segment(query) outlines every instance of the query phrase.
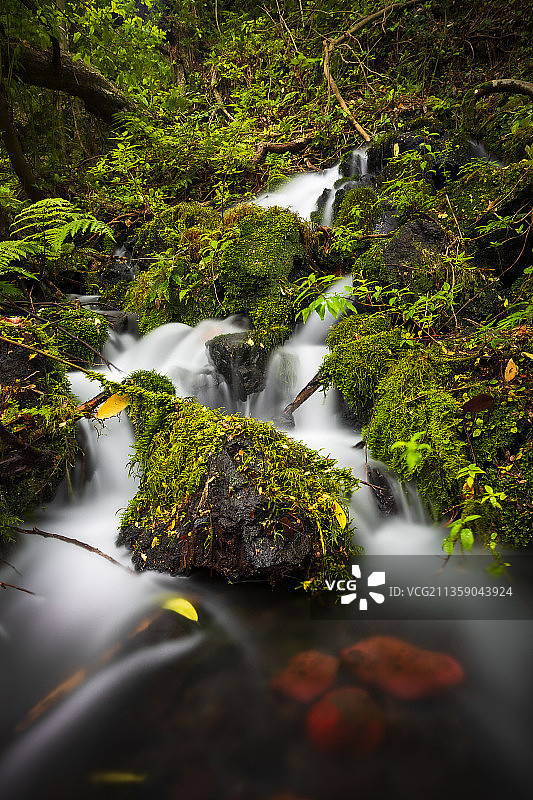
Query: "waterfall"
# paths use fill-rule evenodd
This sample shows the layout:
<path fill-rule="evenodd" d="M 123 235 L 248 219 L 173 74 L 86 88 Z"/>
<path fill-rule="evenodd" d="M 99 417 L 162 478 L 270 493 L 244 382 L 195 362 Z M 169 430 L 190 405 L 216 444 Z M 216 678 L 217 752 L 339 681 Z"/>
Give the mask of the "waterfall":
<path fill-rule="evenodd" d="M 24 586 L 36 594 L 2 591 L 3 610 L 0 631 L 0 661 L 2 665 L 0 737 L 7 747 L 0 763 L 0 784 L 13 800 L 78 797 L 75 790 L 55 794 L 55 779 L 63 770 L 70 743 L 75 741 L 81 778 L 105 762 L 130 763 L 134 751 L 154 782 L 141 797 L 192 796 L 185 786 L 179 793 L 173 781 L 193 767 L 216 782 L 202 797 L 271 797 L 295 784 L 296 795 L 313 796 L 315 781 L 329 781 L 328 797 L 344 796 L 353 789 L 354 775 L 370 795 L 377 770 L 403 782 L 400 796 L 414 796 L 406 788 L 419 772 L 429 771 L 410 746 L 427 727 L 435 748 L 435 765 L 425 796 L 443 797 L 434 788 L 455 765 L 461 749 L 473 748 L 461 777 L 480 776 L 480 763 L 492 778 L 485 754 L 493 749 L 496 775 L 516 799 L 526 782 L 529 722 L 524 697 L 529 679 L 531 623 L 465 621 L 327 622 L 312 620 L 302 595 L 250 585 L 229 587 L 200 577 L 172 578 L 151 573 L 134 574 L 73 545 L 28 535 L 10 558 L 19 573 L 15 582 L 11 565 L 2 566 L 0 580 Z M 334 653 L 356 639 L 378 632 L 407 637 L 423 646 L 452 649 L 464 664 L 469 680 L 457 696 L 406 710 L 398 753 L 389 745 L 381 761 L 358 761 L 355 775 L 352 760 L 328 766 L 308 752 L 296 733 L 299 710 L 273 711 L 267 688 L 269 675 L 298 647 Z M 137 478 L 127 470 L 133 433 L 125 414 L 105 422 L 82 421 L 88 480 L 73 499 L 62 492 L 28 524 L 87 542 L 128 566 L 130 554 L 113 546 L 121 513 L 137 489 Z M 238 319 L 204 321 L 194 328 L 171 322 L 139 340 L 129 334 L 111 335 L 104 354 L 121 370 L 100 368 L 102 374 L 119 381 L 136 369 L 155 369 L 170 377 L 179 396 L 196 395 L 202 404 L 234 411 L 225 385 L 207 359 L 205 342 L 217 335 L 242 330 Z M 162 594 L 171 591 L 187 598 L 200 610 L 201 635 L 184 634 L 175 642 L 157 644 L 104 664 L 18 738 L 12 730 L 36 703 L 75 672 L 97 662 L 113 645 L 124 644 L 139 621 L 160 609 Z M 410 499 L 394 484 L 401 512 L 390 519 L 380 518 L 368 487 L 362 487 L 351 500 L 357 540 L 371 553 L 439 553 L 444 530 L 428 523 L 414 491 Z M 326 350 L 325 337 L 334 318 L 315 315 L 272 357 L 266 390 L 240 410 L 267 419 L 289 402 L 316 372 Z M 335 458 L 364 481 L 369 463 L 357 433 L 347 429 L 335 418 L 335 395 L 317 392 L 294 413 L 295 427 L 290 435 Z M 339 168 L 335 166 L 324 172 L 298 176 L 276 191 L 259 196 L 257 204 L 290 207 L 308 220 L 325 188 L 332 205 Z M 150 675 L 164 669 L 162 681 L 184 718 L 172 717 L 166 695 L 153 703 L 160 712 L 141 719 L 137 736 L 128 737 L 129 716 L 123 726 L 114 704 L 115 694 L 125 693 L 134 708 L 146 686 L 155 691 Z M 97 394 L 99 386 L 80 373 L 70 374 L 72 390 L 82 402 Z M 365 154 L 360 149 L 352 157 L 352 170 L 365 174 Z M 169 747 L 172 755 L 160 765 L 156 758 Z M 236 747 L 233 726 L 241 724 L 241 738 Z M 422 748 L 422 760 L 434 752 Z M 89 723 L 97 716 L 97 730 Z M 202 659 L 203 646 L 211 648 Z"/>

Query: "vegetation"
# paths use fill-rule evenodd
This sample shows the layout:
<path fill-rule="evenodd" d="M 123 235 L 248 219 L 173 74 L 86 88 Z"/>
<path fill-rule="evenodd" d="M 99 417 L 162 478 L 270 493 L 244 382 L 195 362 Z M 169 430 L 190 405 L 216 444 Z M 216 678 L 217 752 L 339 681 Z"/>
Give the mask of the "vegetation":
<path fill-rule="evenodd" d="M 138 313 L 142 334 L 169 320 L 193 325 L 205 317 L 247 314 L 255 343 L 269 349 L 286 340 L 299 316 L 326 309 L 352 312 L 332 332 L 321 373 L 324 386 L 335 385 L 360 416 L 369 451 L 395 469 L 403 480 L 415 479 L 436 519 L 452 520 L 445 548 L 469 547 L 477 534 L 494 550 L 498 543 L 528 544 L 533 506 L 531 381 L 533 108 L 528 90 L 532 69 L 531 4 L 525 1 L 475 0 L 466 8 L 448 0 L 396 4 L 385 13 L 374 0 L 270 3 L 194 2 L 114 0 L 88 4 L 50 0 L 6 0 L 0 14 L 0 301 L 2 348 L 17 348 L 17 371 L 1 373 L 0 515 L 6 524 L 52 488 L 74 455 L 74 405 L 65 384 L 66 366 L 88 365 L 102 347 L 106 326 L 102 318 L 68 304 L 66 294 L 100 292 L 107 302 Z M 283 460 L 285 438 L 256 422 L 226 418 L 188 401 L 175 401 L 166 390 L 134 381 L 132 414 L 144 413 L 136 458 L 146 477 L 137 503 L 155 503 L 149 471 L 167 476 L 167 508 L 181 508 L 187 495 L 201 489 L 208 460 L 234 425 L 243 439 L 242 470 L 261 448 L 281 459 L 282 473 L 313 463 L 321 476 L 311 488 L 276 481 L 270 463 L 263 476 L 271 507 L 282 513 L 287 496 L 298 498 L 290 509 L 336 539 L 331 513 L 346 482 L 310 452 L 286 445 L 297 467 Z M 350 186 L 336 205 L 333 229 L 324 231 L 283 209 L 263 209 L 247 203 L 253 195 L 300 171 L 330 166 L 362 139 L 372 139 L 368 154 L 378 176 L 375 186 Z M 116 281 L 111 246 L 134 236 L 135 275 Z M 322 296 L 327 276 L 353 275 L 348 298 Z M 46 467 L 31 473 L 20 442 L 52 454 Z M 469 138 L 481 139 L 501 162 L 473 159 Z M 183 446 L 183 424 L 199 432 L 196 451 Z M 176 474 L 169 452 L 181 466 Z"/>

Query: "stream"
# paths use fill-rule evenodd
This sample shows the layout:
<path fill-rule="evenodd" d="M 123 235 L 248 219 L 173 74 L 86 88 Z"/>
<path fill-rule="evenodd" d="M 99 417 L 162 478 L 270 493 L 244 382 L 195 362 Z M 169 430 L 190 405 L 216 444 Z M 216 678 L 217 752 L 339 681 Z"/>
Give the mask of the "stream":
<path fill-rule="evenodd" d="M 516 798 L 532 796 L 529 769 L 531 742 L 530 692 L 533 661 L 533 623 L 529 620 L 425 619 L 316 618 L 304 593 L 252 582 L 233 585 L 200 575 L 178 578 L 152 573 L 136 574 L 68 543 L 28 535 L 11 553 L 0 577 L 34 592 L 1 591 L 0 646 L 2 677 L 0 684 L 0 792 L 8 800 L 122 798 L 163 800 L 317 800 L 355 796 L 374 798 Z M 273 697 L 268 681 L 297 652 L 312 649 L 335 655 L 354 642 L 378 634 L 397 636 L 423 648 L 447 652 L 462 664 L 465 683 L 439 696 L 409 704 L 379 695 L 389 730 L 382 748 L 366 757 L 318 754 L 305 737 L 305 707 Z M 99 369 L 116 380 L 137 369 L 154 369 L 172 378 L 179 396 L 195 396 L 205 405 L 268 420 L 273 409 L 282 409 L 315 373 L 326 350 L 325 337 L 333 318 L 312 316 L 272 358 L 266 389 L 243 404 L 232 403 L 229 391 L 207 360 L 205 342 L 217 335 L 243 330 L 240 319 L 205 320 L 193 329 L 177 322 L 162 326 L 140 340 L 130 333 L 110 335 L 104 354 L 122 371 Z M 83 419 L 79 429 L 87 457 L 71 474 L 72 492 L 63 484 L 54 500 L 26 524 L 87 542 L 128 566 L 130 553 L 114 545 L 122 511 L 136 491 L 137 479 L 127 468 L 134 434 L 125 413 L 102 424 Z M 398 513 L 382 518 L 371 493 L 363 486 L 351 500 L 357 540 L 368 553 L 439 553 L 444 530 L 429 523 L 414 489 L 406 493 L 390 478 Z M 340 422 L 335 393 L 316 393 L 294 413 L 295 428 L 290 435 L 332 456 L 362 479 L 368 474 L 364 449 L 355 447 L 361 437 Z M 340 174 L 337 166 L 323 172 L 298 176 L 279 190 L 260 196 L 256 203 L 289 207 L 308 219 L 325 189 L 332 189 Z M 161 607 L 169 596 L 189 599 L 199 613 L 198 624 Z M 80 373 L 70 374 L 71 387 L 81 402 L 97 394 L 97 386 Z M 365 152 L 361 147 L 352 158 L 354 169 L 364 175 Z M 332 191 L 323 206 L 324 223 L 331 222 Z"/>

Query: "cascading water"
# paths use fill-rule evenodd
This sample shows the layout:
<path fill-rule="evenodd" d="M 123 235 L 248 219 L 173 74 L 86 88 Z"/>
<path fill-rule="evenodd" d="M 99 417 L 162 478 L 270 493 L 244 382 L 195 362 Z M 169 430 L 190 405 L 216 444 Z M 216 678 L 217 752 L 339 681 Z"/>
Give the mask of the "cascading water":
<path fill-rule="evenodd" d="M 357 791 L 366 796 L 408 798 L 493 797 L 505 787 L 509 797 L 527 796 L 528 723 L 527 706 L 530 622 L 321 621 L 311 618 L 307 601 L 302 595 L 252 584 L 232 586 L 199 577 L 173 579 L 155 574 L 138 575 L 72 545 L 28 536 L 11 558 L 20 574 L 14 582 L 12 568 L 6 564 L 0 577 L 36 593 L 4 592 L 0 637 L 2 741 L 6 749 L 0 764 L 2 795 L 12 800 L 108 797 L 115 788 L 121 797 L 166 800 L 178 797 L 217 800 L 287 797 L 340 798 Z M 267 691 L 268 678 L 297 650 L 316 649 L 335 654 L 355 640 L 378 633 L 404 637 L 425 648 L 446 649 L 462 661 L 468 680 L 455 696 L 389 709 L 391 734 L 382 754 L 364 759 L 318 757 L 302 737 L 304 709 L 277 705 Z M 135 492 L 136 481 L 126 467 L 133 434 L 124 415 L 99 428 L 84 420 L 87 483 L 73 500 L 63 492 L 31 522 L 40 528 L 84 541 L 128 565 L 128 553 L 113 548 L 121 511 Z M 141 340 L 127 334 L 110 337 L 105 355 L 123 372 L 110 371 L 110 378 L 122 378 L 135 369 L 155 369 L 172 378 L 180 396 L 194 395 L 211 407 L 230 407 L 230 392 L 208 363 L 204 342 L 219 334 L 240 331 L 239 320 L 206 320 L 193 329 L 181 324 L 164 325 Z M 325 334 L 333 319 L 312 317 L 272 359 L 267 388 L 247 405 L 252 414 L 265 419 L 283 408 L 316 372 L 325 351 Z M 438 553 L 443 532 L 426 523 L 419 504 L 403 500 L 399 514 L 387 520 L 380 519 L 371 495 L 362 488 L 352 500 L 358 539 L 369 552 Z M 335 396 L 316 393 L 295 412 L 293 436 L 329 454 L 363 478 L 368 474 L 364 451 L 353 447 L 361 438 L 335 420 Z M 308 218 L 324 189 L 332 189 L 340 174 L 337 168 L 297 177 L 278 192 L 257 198 L 259 204 L 289 206 Z M 161 620 L 163 642 L 148 624 L 169 592 L 189 598 L 200 611 L 200 633 L 191 622 Z M 81 402 L 96 394 L 95 384 L 74 373 L 70 382 Z M 364 172 L 364 150 L 353 156 L 353 168 Z M 152 638 L 141 640 L 144 625 Z"/>

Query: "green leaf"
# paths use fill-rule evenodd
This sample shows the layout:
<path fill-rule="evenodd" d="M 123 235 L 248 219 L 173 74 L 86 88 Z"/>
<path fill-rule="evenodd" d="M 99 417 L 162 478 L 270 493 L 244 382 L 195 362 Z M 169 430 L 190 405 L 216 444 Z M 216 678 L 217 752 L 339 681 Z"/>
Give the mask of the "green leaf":
<path fill-rule="evenodd" d="M 469 528 L 465 528 L 461 531 L 460 538 L 461 544 L 465 550 L 469 550 L 472 548 L 474 541 L 474 536 L 472 532 Z"/>

